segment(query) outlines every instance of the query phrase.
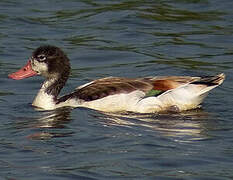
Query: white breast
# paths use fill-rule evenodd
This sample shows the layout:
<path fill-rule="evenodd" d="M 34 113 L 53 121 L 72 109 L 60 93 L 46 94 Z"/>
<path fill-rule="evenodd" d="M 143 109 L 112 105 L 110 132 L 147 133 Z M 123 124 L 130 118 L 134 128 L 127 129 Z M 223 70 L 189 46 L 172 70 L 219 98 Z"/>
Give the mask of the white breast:
<path fill-rule="evenodd" d="M 34 100 L 32 104 L 32 105 L 43 109 L 50 110 L 55 109 L 56 106 L 52 95 L 48 95 L 48 94 L 41 90 L 40 90 Z"/>

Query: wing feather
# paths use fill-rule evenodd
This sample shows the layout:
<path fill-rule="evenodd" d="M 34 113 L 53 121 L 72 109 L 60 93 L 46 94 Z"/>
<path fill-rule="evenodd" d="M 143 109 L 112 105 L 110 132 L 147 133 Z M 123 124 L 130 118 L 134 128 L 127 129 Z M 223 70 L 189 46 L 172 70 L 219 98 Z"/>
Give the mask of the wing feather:
<path fill-rule="evenodd" d="M 196 77 L 176 76 L 156 76 L 158 77 L 136 78 L 135 79 L 131 78 L 109 77 L 96 80 L 86 84 L 77 88 L 76 88 L 74 92 L 68 95 L 59 98 L 58 103 L 65 101 L 68 99 L 73 98 L 77 98 L 86 101 L 91 101 L 103 98 L 110 95 L 114 95 L 123 93 L 127 94 L 137 90 L 141 91 L 145 93 L 145 95 L 152 94 L 156 94 L 154 93 L 149 93 L 152 91 L 156 90 L 160 91 L 159 95 L 160 94 L 168 90 L 176 88 L 180 86 L 181 85 L 192 82 L 200 78 Z"/>

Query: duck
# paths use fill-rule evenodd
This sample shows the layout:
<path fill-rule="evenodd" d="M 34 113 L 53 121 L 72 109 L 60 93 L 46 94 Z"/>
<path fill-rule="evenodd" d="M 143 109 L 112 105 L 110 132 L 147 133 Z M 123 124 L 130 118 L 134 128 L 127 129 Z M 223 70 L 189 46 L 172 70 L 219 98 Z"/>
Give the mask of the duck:
<path fill-rule="evenodd" d="M 58 108 L 67 106 L 72 108 L 83 107 L 105 112 L 123 112 L 146 113 L 157 113 L 166 111 L 170 112 L 179 112 L 194 109 L 199 107 L 207 95 L 209 91 L 222 84 L 225 78 L 225 74 L 221 73 L 213 76 L 203 76 L 199 77 L 185 76 L 157 76 L 133 78 L 117 77 L 108 77 L 94 80 L 78 87 L 74 91 L 67 95 L 59 96 L 60 91 L 63 88 L 69 77 L 71 68 L 68 56 L 58 47 L 51 45 L 43 45 L 34 50 L 26 65 L 17 71 L 8 75 L 8 77 L 15 80 L 19 80 L 38 75 L 42 75 L 45 79 L 40 88 L 32 103 L 33 106 L 43 110 L 53 110 Z"/>

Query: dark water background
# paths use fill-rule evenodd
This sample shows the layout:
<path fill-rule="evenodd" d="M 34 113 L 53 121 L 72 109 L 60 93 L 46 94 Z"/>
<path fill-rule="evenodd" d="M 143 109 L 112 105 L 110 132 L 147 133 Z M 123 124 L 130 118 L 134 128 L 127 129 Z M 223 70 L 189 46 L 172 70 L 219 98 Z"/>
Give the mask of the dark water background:
<path fill-rule="evenodd" d="M 232 78 L 233 74 L 233 1 L 227 0 L 122 0 L 115 1 L 105 0 L 45 0 L 35 1 L 13 0 L 0 0 L 0 178 L 8 180 L 21 180 L 106 179 L 160 179 L 164 180 L 177 179 L 215 179 L 233 179 L 233 114 L 232 110 L 233 88 Z M 69 81 L 62 93 L 70 92 L 77 86 L 94 79 L 109 76 L 118 76 L 137 77 L 157 75 L 213 75 L 223 71 L 228 77 L 222 86 L 212 91 L 203 104 L 203 108 L 179 114 L 152 114 L 140 115 L 132 114 L 116 115 L 106 114 L 86 109 L 74 109 L 64 108 L 53 111 L 37 111 L 30 105 L 43 79 L 39 77 L 16 81 L 7 78 L 7 75 L 23 66 L 34 49 L 43 44 L 52 44 L 60 47 L 70 56 L 72 67 L 72 73 Z"/>

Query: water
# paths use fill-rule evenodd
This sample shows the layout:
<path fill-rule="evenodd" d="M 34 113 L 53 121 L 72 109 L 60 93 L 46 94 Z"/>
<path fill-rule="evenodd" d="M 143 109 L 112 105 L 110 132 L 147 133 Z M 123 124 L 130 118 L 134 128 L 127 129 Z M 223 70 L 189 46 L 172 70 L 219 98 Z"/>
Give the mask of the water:
<path fill-rule="evenodd" d="M 44 1 L 2 0 L 0 4 L 0 131 L 0 177 L 7 180 L 20 179 L 38 180 L 43 179 L 49 180 L 70 179 L 152 179 L 233 179 L 233 121 L 232 116 L 233 78 L 233 16 L 231 0 L 190 0 L 160 0 L 156 1 L 146 0 L 117 1 L 69 0 L 65 1 L 57 0 Z M 94 110 L 62 108 L 54 111 L 38 111 L 29 105 L 43 80 L 40 76 L 15 82 L 6 76 L 23 66 L 34 49 L 43 44 L 52 44 L 60 47 L 70 56 L 72 67 L 72 73 L 70 79 L 62 93 L 69 93 L 77 86 L 94 79 L 109 76 L 116 76 L 139 77 L 157 75 L 213 75 L 223 71 L 228 76 L 222 86 L 212 91 L 204 103 L 202 108 L 178 114 L 149 114 L 143 115 L 130 113 L 122 114 L 103 114 Z"/>

